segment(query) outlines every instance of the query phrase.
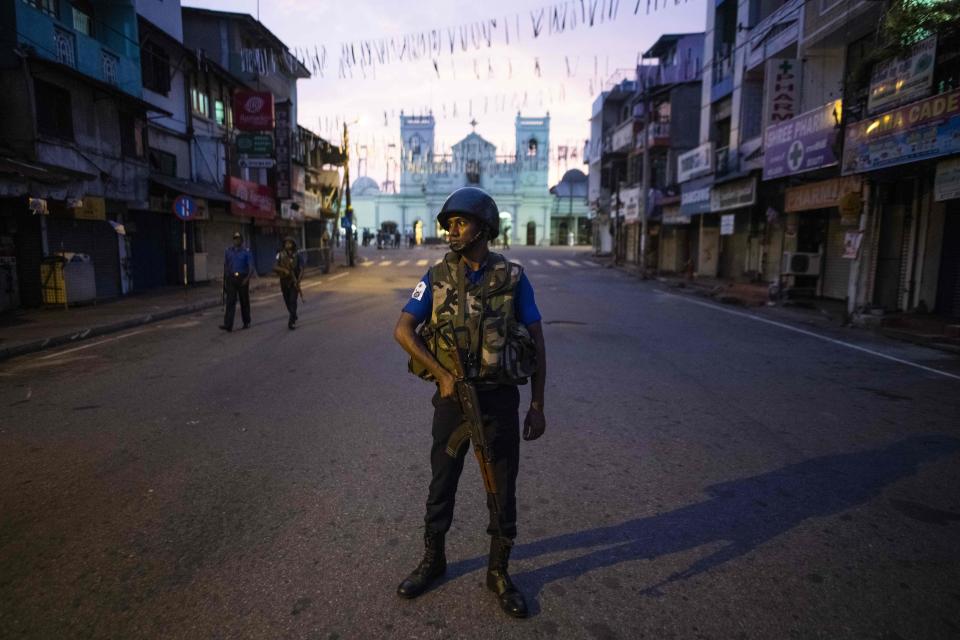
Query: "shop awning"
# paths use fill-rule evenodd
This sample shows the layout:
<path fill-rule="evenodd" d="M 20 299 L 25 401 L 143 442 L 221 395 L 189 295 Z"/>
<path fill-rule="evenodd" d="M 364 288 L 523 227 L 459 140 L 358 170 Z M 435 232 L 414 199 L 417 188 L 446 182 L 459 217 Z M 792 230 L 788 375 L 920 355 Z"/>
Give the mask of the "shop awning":
<path fill-rule="evenodd" d="M 70 182 L 95 180 L 97 176 L 92 174 L 69 169 L 36 161 L 29 161 L 14 157 L 0 155 L 0 174 L 13 175 L 26 180 L 33 180 L 47 184 L 61 184 Z"/>
<path fill-rule="evenodd" d="M 232 201 L 231 197 L 213 185 L 195 182 L 173 177 L 157 174 L 151 174 L 150 178 L 150 182 L 157 185 L 177 193 L 219 202 L 228 203 Z"/>

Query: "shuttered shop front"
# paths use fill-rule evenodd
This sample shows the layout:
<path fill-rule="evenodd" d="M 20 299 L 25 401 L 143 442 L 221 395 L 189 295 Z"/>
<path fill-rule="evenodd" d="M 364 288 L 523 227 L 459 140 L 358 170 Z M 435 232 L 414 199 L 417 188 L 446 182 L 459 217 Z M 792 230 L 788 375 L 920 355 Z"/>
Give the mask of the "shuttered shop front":
<path fill-rule="evenodd" d="M 90 256 L 93 263 L 96 285 L 96 294 L 99 299 L 120 296 L 120 273 L 118 235 L 106 220 L 87 220 L 53 216 L 47 218 L 47 234 L 49 251 L 53 253 L 68 252 L 86 254 Z"/>

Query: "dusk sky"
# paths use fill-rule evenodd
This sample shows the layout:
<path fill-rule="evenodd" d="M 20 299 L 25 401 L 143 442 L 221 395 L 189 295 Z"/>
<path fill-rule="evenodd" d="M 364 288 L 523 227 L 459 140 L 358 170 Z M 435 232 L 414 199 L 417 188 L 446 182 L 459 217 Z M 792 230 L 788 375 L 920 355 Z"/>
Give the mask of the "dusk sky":
<path fill-rule="evenodd" d="M 645 14 L 646 1 L 634 15 L 635 0 L 619 1 L 616 19 L 599 18 L 601 2 L 605 11 L 610 0 L 599 0 L 594 27 L 579 22 L 580 2 L 567 2 L 570 9 L 577 6 L 578 22 L 573 30 L 550 34 L 545 11 L 542 33 L 534 39 L 531 12 L 537 15 L 543 4 L 532 1 L 489 0 L 483 3 L 439 2 L 398 3 L 392 0 L 310 3 L 293 0 L 260 2 L 260 20 L 292 49 L 326 47 L 327 64 L 325 74 L 299 83 L 299 123 L 333 141 L 341 139 L 337 122 L 360 120 L 350 128 L 354 156 L 366 157 L 365 167 L 352 162 L 352 172 L 369 175 L 381 183 L 385 177 L 389 157 L 399 157 L 399 112 L 421 114 L 431 110 L 437 121 L 435 152 L 442 153 L 471 131 L 470 120 L 477 119 L 477 132 L 497 146 L 499 155 L 514 153 L 513 124 L 518 110 L 525 116 L 551 115 L 552 185 L 567 168 L 582 168 L 583 141 L 589 136 L 589 121 L 592 99 L 620 69 L 631 77 L 639 57 L 661 34 L 703 31 L 706 13 L 704 0 L 692 0 Z M 496 18 L 498 23 L 491 46 L 450 53 L 445 41 L 435 69 L 432 59 L 394 62 L 363 73 L 355 67 L 352 79 L 339 77 L 340 44 L 440 29 Z M 257 14 L 257 0 L 201 0 L 183 5 Z M 563 164 L 556 161 L 560 146 L 576 149 L 576 159 Z M 396 175 L 396 164 L 390 163 L 391 179 Z M 502 27 L 509 23 L 509 34 Z"/>

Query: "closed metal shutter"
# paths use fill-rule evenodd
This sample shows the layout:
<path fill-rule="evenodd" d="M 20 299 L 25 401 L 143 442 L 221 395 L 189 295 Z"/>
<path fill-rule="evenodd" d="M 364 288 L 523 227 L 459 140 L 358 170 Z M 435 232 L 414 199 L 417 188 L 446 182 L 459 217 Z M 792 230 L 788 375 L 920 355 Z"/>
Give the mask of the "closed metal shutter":
<path fill-rule="evenodd" d="M 202 234 L 204 242 L 204 248 L 208 256 L 207 260 L 208 276 L 214 279 L 221 279 L 223 275 L 223 263 L 226 250 L 233 245 L 233 233 L 238 232 L 243 232 L 243 223 L 239 219 L 235 222 L 229 219 L 225 220 L 216 218 L 209 221 L 199 222 L 202 227 Z"/>
<path fill-rule="evenodd" d="M 847 298 L 849 277 L 852 260 L 843 258 L 844 244 L 844 235 L 847 229 L 841 226 L 839 214 L 832 213 L 828 219 L 827 234 L 825 245 L 824 270 L 822 276 L 822 297 L 842 300 Z"/>
<path fill-rule="evenodd" d="M 48 248 L 51 253 L 69 252 L 87 254 L 93 261 L 98 299 L 120 296 L 120 271 L 118 241 L 118 236 L 109 223 L 101 220 L 82 220 L 49 216 L 47 220 L 47 228 Z"/>
<path fill-rule="evenodd" d="M 626 260 L 629 262 L 636 262 L 638 258 L 638 234 L 639 224 L 630 224 L 626 226 Z"/>
<path fill-rule="evenodd" d="M 953 318 L 960 318 L 960 201 L 953 200 L 949 203 L 944 222 L 942 251 L 936 301 L 936 311 L 947 315 Z"/>
<path fill-rule="evenodd" d="M 41 224 L 41 217 L 25 211 L 26 207 L 25 202 L 13 201 L 6 201 L 16 208 L 16 224 L 17 230 L 15 238 L 20 305 L 26 308 L 42 306 L 41 275 L 41 263 L 43 256 Z"/>
<path fill-rule="evenodd" d="M 149 211 L 130 211 L 127 216 L 133 223 L 132 228 L 127 230 L 131 245 L 131 260 L 133 267 L 133 286 L 135 291 L 141 291 L 176 283 L 169 281 L 168 256 L 169 251 L 165 246 L 166 233 L 163 215 Z"/>

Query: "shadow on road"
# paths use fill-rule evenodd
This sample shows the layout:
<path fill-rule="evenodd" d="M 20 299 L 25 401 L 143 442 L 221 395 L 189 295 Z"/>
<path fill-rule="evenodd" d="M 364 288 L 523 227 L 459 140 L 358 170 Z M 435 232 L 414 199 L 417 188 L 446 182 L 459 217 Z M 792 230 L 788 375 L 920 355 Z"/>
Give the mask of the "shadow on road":
<path fill-rule="evenodd" d="M 873 499 L 889 484 L 916 473 L 921 464 L 934 461 L 960 450 L 960 439 L 939 435 L 909 437 L 880 449 L 815 458 L 763 474 L 707 487 L 705 491 L 711 497 L 707 500 L 666 513 L 632 520 L 616 525 L 561 535 L 515 546 L 513 559 L 529 559 L 552 553 L 582 550 L 585 554 L 514 575 L 514 581 L 530 596 L 536 598 L 546 585 L 557 580 L 580 576 L 597 569 L 640 559 L 651 559 L 708 545 L 724 544 L 718 550 L 698 560 L 685 569 L 644 590 L 645 595 L 658 595 L 661 589 L 671 583 L 698 575 L 745 554 L 808 519 L 838 513 Z M 453 579 L 484 567 L 487 559 L 479 557 L 448 565 L 447 577 Z"/>

